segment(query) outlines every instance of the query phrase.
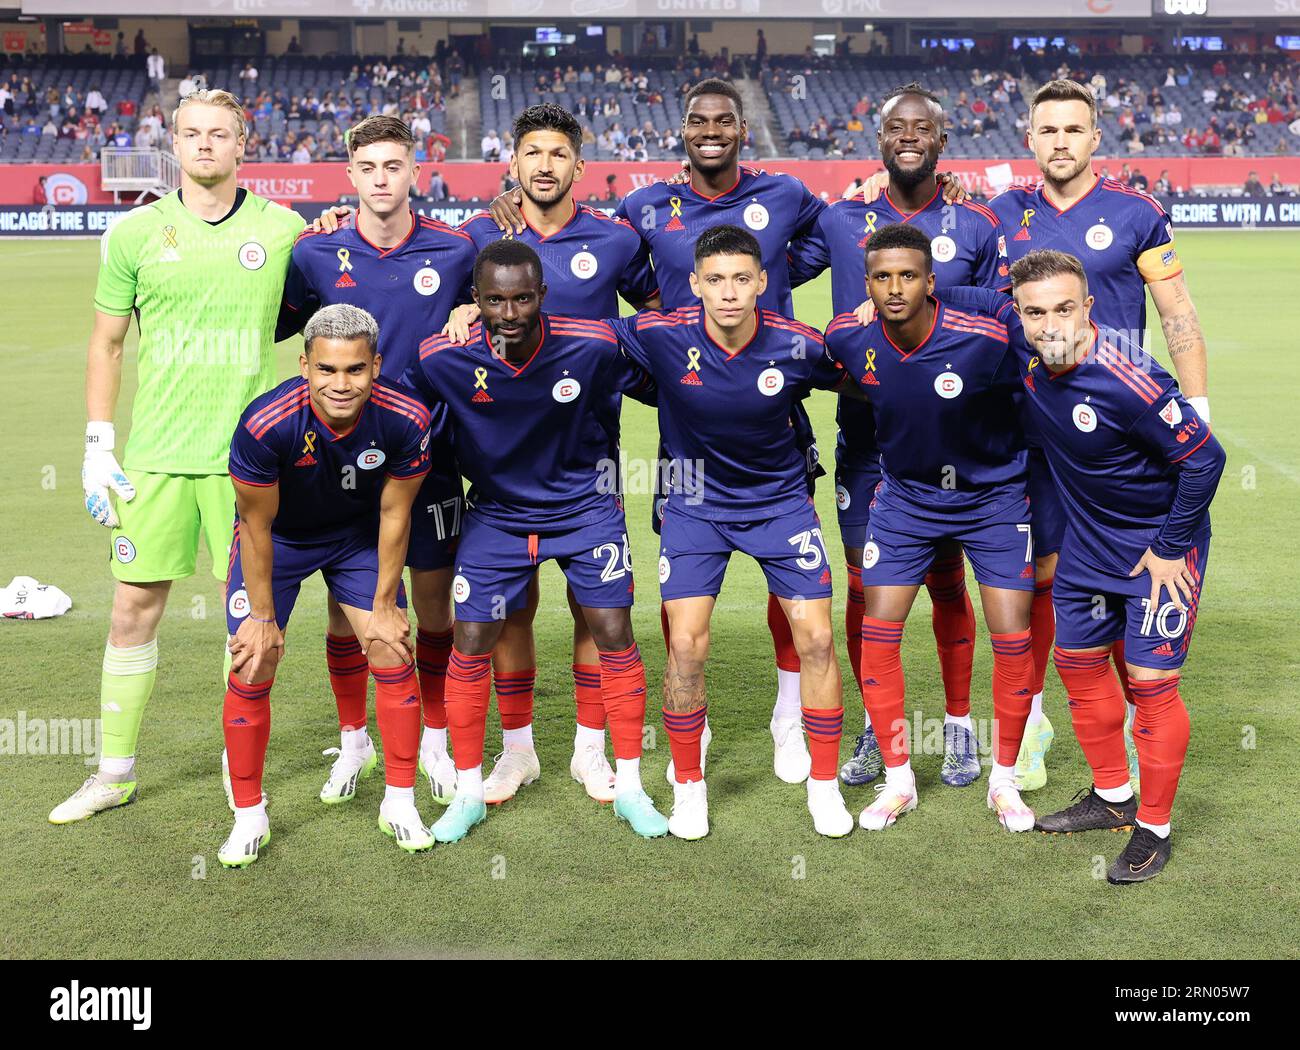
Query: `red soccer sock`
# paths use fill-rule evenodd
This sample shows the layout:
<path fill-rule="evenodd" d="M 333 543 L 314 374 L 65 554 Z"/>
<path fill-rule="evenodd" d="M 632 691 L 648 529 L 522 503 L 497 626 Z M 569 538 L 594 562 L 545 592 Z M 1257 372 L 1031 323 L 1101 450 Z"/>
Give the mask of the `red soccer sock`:
<path fill-rule="evenodd" d="M 702 734 L 707 717 L 707 704 L 696 711 L 684 714 L 663 711 L 664 724 L 669 737 L 676 782 L 681 783 L 704 780 L 700 767 Z"/>
<path fill-rule="evenodd" d="M 364 729 L 367 724 L 367 702 L 368 666 L 359 641 L 354 635 L 340 636 L 326 632 L 326 657 L 330 684 L 336 700 L 340 728 L 344 730 Z"/>
<path fill-rule="evenodd" d="M 274 679 L 254 685 L 241 683 L 232 672 L 228 678 L 223 708 L 223 729 L 235 806 L 243 808 L 259 805 L 262 799 L 262 786 L 264 767 L 270 731 L 270 712 L 269 695 Z"/>
<path fill-rule="evenodd" d="M 885 764 L 890 767 L 901 766 L 908 761 L 907 726 L 905 712 L 905 683 L 901 657 L 902 622 L 880 620 L 864 615 L 862 622 L 861 644 L 862 674 L 861 688 L 865 705 L 881 747 Z"/>
<path fill-rule="evenodd" d="M 383 747 L 385 780 L 386 784 L 395 787 L 413 787 L 415 783 L 420 729 L 420 702 L 414 665 L 404 664 L 397 667 L 369 667 L 376 684 L 376 718 Z"/>
<path fill-rule="evenodd" d="M 994 660 L 992 689 L 994 716 L 997 723 L 996 763 L 1003 766 L 1015 766 L 1031 706 L 1034 668 L 1030 631 L 1027 629 L 1019 632 L 1007 633 L 991 633 Z"/>
<path fill-rule="evenodd" d="M 445 703 L 445 691 L 447 668 L 453 640 L 453 631 L 434 632 L 417 629 L 416 665 L 422 702 L 423 724 L 429 728 L 446 729 L 448 725 Z"/>
<path fill-rule="evenodd" d="M 932 623 L 944 687 L 946 713 L 958 717 L 968 715 L 970 710 L 970 693 L 976 625 L 973 608 L 966 584 L 964 558 L 959 554 L 953 558 L 937 560 L 932 564 L 925 581 L 932 603 Z"/>
<path fill-rule="evenodd" d="M 1128 783 L 1129 778 L 1123 732 L 1125 708 L 1119 680 L 1110 666 L 1110 656 L 1106 652 L 1091 654 L 1067 652 L 1058 647 L 1053 651 L 1056 667 L 1066 691 L 1074 731 L 1091 770 L 1095 787 L 1103 789 L 1117 788 Z"/>
<path fill-rule="evenodd" d="M 1124 638 L 1120 638 L 1112 644 L 1110 655 L 1113 661 L 1121 686 L 1126 704 L 1137 706 L 1131 687 L 1131 680 L 1128 675 L 1126 663 Z"/>
<path fill-rule="evenodd" d="M 805 706 L 802 710 L 803 724 L 807 734 L 809 751 L 812 760 L 811 779 L 821 781 L 835 780 L 838 773 L 840 744 L 843 726 L 844 706 L 833 709 L 812 709 Z"/>
<path fill-rule="evenodd" d="M 482 765 L 487 712 L 491 685 L 490 654 L 467 656 L 453 647 L 448 665 L 445 699 L 454 759 L 457 769 L 472 769 Z"/>
<path fill-rule="evenodd" d="M 1136 819 L 1146 824 L 1162 825 L 1170 822 L 1173 804 L 1190 739 L 1190 717 L 1179 691 L 1180 676 L 1176 675 L 1166 679 L 1153 681 L 1129 680 L 1130 688 L 1138 703 L 1132 736 L 1138 753 L 1141 796 Z"/>
<path fill-rule="evenodd" d="M 666 651 L 670 651 L 671 647 L 670 642 L 670 631 L 669 618 L 666 611 L 666 607 L 662 601 L 660 607 L 661 621 L 661 625 Z"/>
<path fill-rule="evenodd" d="M 845 615 L 846 644 L 854 681 L 861 685 L 861 630 L 864 613 L 864 598 L 861 579 L 861 568 L 847 563 L 848 581 L 848 591 Z"/>
<path fill-rule="evenodd" d="M 585 665 L 573 664 L 573 670 L 577 725 L 596 730 L 604 730 L 606 721 L 606 709 L 602 691 L 600 665 Z"/>
<path fill-rule="evenodd" d="M 1052 596 L 1053 577 L 1035 584 L 1034 596 L 1031 608 L 1031 622 L 1030 627 L 1032 651 L 1034 666 L 1033 690 L 1034 696 L 1043 692 L 1048 663 L 1053 651 L 1055 623 Z"/>
<path fill-rule="evenodd" d="M 781 670 L 794 673 L 800 673 L 801 665 L 794 643 L 791 627 L 776 595 L 769 593 L 767 612 L 768 625 L 773 640 L 777 667 Z"/>
<path fill-rule="evenodd" d="M 646 679 L 644 666 L 637 644 L 617 652 L 603 652 L 599 653 L 601 690 L 615 759 L 640 759 L 642 752 L 642 736 L 645 718 Z"/>
<path fill-rule="evenodd" d="M 519 671 L 494 673 L 495 687 L 502 728 L 506 730 L 524 729 L 533 722 L 536 668 L 529 668 Z"/>

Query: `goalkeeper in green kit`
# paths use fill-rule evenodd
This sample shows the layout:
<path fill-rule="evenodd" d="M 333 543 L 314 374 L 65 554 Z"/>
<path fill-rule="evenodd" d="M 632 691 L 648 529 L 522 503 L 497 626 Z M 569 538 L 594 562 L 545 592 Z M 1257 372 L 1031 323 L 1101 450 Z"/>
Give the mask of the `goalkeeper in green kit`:
<path fill-rule="evenodd" d="M 134 757 L 141 720 L 154 683 L 158 657 L 157 632 L 172 581 L 194 575 L 201 535 L 213 560 L 214 575 L 225 580 L 234 518 L 234 492 L 227 472 L 230 437 L 245 405 L 273 386 L 275 332 L 292 245 L 305 223 L 296 213 L 237 187 L 237 167 L 243 156 L 246 128 L 242 106 L 228 91 L 199 90 L 182 99 L 173 117 L 174 149 L 182 168 L 181 189 L 127 214 L 103 236 L 86 383 L 88 418 L 83 475 L 86 509 L 99 524 L 112 529 L 110 563 L 116 582 L 101 684 L 102 750 L 98 771 L 48 816 L 52 823 L 70 823 L 133 801 L 139 789 Z M 123 346 L 133 313 L 139 325 L 138 379 L 129 438 L 119 464 L 113 420 L 121 381 Z"/>

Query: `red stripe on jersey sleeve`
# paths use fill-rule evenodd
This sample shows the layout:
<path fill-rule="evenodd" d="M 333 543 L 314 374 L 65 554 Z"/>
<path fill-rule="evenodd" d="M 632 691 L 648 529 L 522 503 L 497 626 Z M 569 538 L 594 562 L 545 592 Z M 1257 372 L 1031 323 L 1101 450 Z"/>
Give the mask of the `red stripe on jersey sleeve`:
<path fill-rule="evenodd" d="M 1176 459 L 1170 460 L 1171 465 L 1178 463 L 1189 457 L 1203 446 L 1210 436 L 1210 431 L 1207 425 L 1206 432 L 1199 443 L 1195 446 Z"/>

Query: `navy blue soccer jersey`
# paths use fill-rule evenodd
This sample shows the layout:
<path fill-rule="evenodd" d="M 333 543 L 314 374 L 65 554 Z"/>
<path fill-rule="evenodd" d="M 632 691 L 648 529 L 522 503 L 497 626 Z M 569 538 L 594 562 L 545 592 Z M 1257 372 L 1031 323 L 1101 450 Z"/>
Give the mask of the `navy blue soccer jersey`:
<path fill-rule="evenodd" d="M 324 542 L 377 527 L 381 492 L 386 477 L 407 478 L 424 476 L 430 471 L 431 414 L 408 387 L 376 378 L 370 397 L 351 430 L 339 434 L 315 413 L 306 379 L 294 377 L 251 402 L 242 415 L 232 440 L 228 471 L 236 481 L 259 488 L 279 484 L 279 507 L 271 529 L 274 536 L 299 542 Z"/>
<path fill-rule="evenodd" d="M 610 322 L 627 354 L 653 377 L 658 389 L 659 423 L 665 446 L 673 451 L 675 480 L 670 488 L 668 506 L 713 521 L 776 517 L 808 502 L 806 462 L 790 420 L 792 408 L 814 388 L 837 389 L 848 380 L 841 368 L 827 356 L 821 333 L 802 323 L 760 308 L 755 334 L 747 345 L 730 354 L 708 334 L 702 305 L 667 312 L 649 311 Z"/>
<path fill-rule="evenodd" d="M 647 246 L 627 222 L 582 204 L 576 204 L 572 218 L 559 231 L 543 236 L 530 226 L 519 234 L 501 232 L 488 212 L 474 213 L 459 229 L 471 237 L 477 251 L 508 236 L 532 247 L 541 258 L 546 294 L 543 306 L 549 314 L 594 319 L 619 315 L 618 295 L 637 309 L 656 294 L 658 289 Z"/>
<path fill-rule="evenodd" d="M 576 529 L 603 518 L 615 501 L 618 484 L 618 462 L 611 459 L 612 434 L 616 434 L 621 393 L 645 396 L 652 386 L 649 376 L 620 352 L 618 340 L 607 323 L 542 313 L 542 339 L 532 358 L 517 368 L 493 351 L 481 322 L 472 326 L 467 344 L 452 344 L 439 334 L 425 340 L 407 382 L 432 406 L 445 404 L 452 426 L 455 453 L 462 472 L 472 485 L 468 498 L 474 513 L 500 530 L 520 534 Z"/>
<path fill-rule="evenodd" d="M 742 165 L 736 185 L 715 197 L 705 197 L 686 184 L 654 183 L 633 191 L 620 202 L 615 214 L 630 223 L 650 248 L 664 309 L 669 311 L 697 304 L 700 299 L 690 290 L 689 275 L 694 269 L 694 242 L 705 230 L 720 225 L 733 225 L 749 230 L 759 241 L 768 284 L 757 306 L 787 317 L 794 315 L 787 249 L 789 241 L 810 231 L 826 205 L 795 176 L 765 173 Z"/>
<path fill-rule="evenodd" d="M 1006 323 L 956 308 L 939 298 L 930 332 L 920 345 L 907 353 L 896 348 L 879 320 L 864 328 L 852 313 L 837 315 L 826 331 L 827 350 L 865 390 L 875 411 L 884 481 L 922 511 L 947 518 L 981 517 L 1016 499 L 1023 499 L 1026 455 L 1016 404 L 1019 381 L 1010 353 Z"/>
<path fill-rule="evenodd" d="M 354 216 L 349 216 L 335 233 L 304 233 L 294 246 L 284 294 L 285 304 L 299 315 L 303 324 L 320 307 L 344 302 L 365 309 L 378 320 L 382 375 L 399 381 L 417 358 L 419 342 L 431 331 L 441 330 L 455 305 L 470 301 L 470 288 L 477 249 L 469 236 L 433 218 L 418 215 L 406 240 L 387 250 L 374 247 L 355 227 Z"/>
<path fill-rule="evenodd" d="M 1023 404 L 1032 419 L 1067 511 L 1067 540 L 1071 558 L 1104 574 L 1126 578 L 1148 547 L 1160 558 L 1182 558 L 1210 530 L 1209 509 L 1226 456 L 1207 424 L 1181 395 L 1174 379 L 1147 353 L 1135 346 L 1105 339 L 1094 323 L 1094 345 L 1077 365 L 1057 375 L 1050 372 L 1026 340 L 1009 297 L 974 288 L 949 293 L 970 311 L 999 318 L 1008 325 L 1012 349 L 1025 394 Z"/>
<path fill-rule="evenodd" d="M 1172 221 L 1155 198 L 1110 179 L 1098 178 L 1090 191 L 1064 211 L 1058 210 L 1044 195 L 1041 185 L 1033 188 L 1011 188 L 989 201 L 1007 234 L 1007 249 L 1012 263 L 1035 249 L 1056 249 L 1081 259 L 1095 303 L 1091 317 L 1101 328 L 1119 332 L 1125 340 L 1145 346 L 1146 284 L 1176 277 L 1183 272 L 1173 241 Z"/>

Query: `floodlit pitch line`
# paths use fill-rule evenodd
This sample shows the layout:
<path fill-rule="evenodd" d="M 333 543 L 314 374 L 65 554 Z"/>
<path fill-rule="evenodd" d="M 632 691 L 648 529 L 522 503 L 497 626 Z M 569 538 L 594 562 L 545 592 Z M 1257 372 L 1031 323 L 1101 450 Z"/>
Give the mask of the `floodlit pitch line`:
<path fill-rule="evenodd" d="M 1282 475 L 1296 485 L 1300 485 L 1300 470 L 1282 463 L 1258 451 L 1255 447 L 1240 439 L 1231 432 L 1217 426 L 1213 428 L 1221 438 L 1225 438 L 1229 443 L 1245 451 L 1254 459 L 1271 469 Z"/>

